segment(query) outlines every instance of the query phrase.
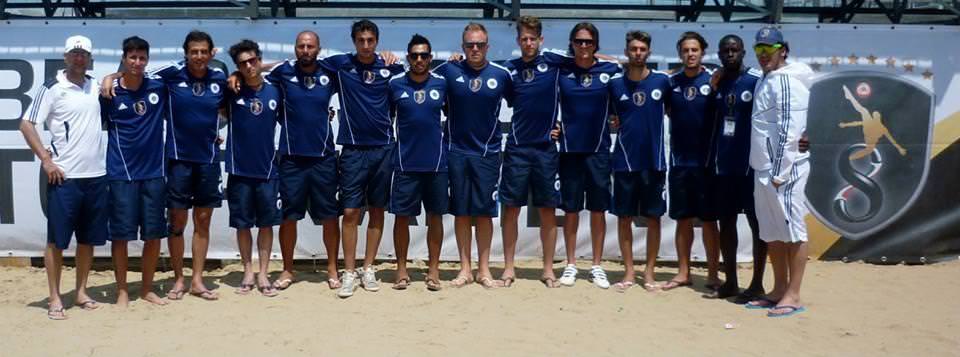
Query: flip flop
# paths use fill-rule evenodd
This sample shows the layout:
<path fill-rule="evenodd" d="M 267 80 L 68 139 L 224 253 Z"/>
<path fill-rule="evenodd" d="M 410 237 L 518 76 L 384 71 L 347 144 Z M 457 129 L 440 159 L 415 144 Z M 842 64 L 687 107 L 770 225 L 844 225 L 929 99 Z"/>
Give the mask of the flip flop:
<path fill-rule="evenodd" d="M 341 287 L 341 284 L 339 280 L 334 278 L 330 278 L 327 280 L 328 288 L 332 290 L 337 289 Z"/>
<path fill-rule="evenodd" d="M 275 289 L 280 290 L 284 290 L 288 288 L 292 285 L 293 281 L 292 279 L 286 278 L 287 279 L 283 279 L 275 281 L 274 281 L 272 285 Z"/>
<path fill-rule="evenodd" d="M 739 294 L 733 301 L 735 304 L 742 305 L 746 304 L 751 301 L 756 300 L 764 295 L 753 291 L 745 290 Z"/>
<path fill-rule="evenodd" d="M 47 317 L 52 320 L 64 320 L 68 318 L 65 313 L 63 306 L 59 306 L 55 308 L 51 306 L 52 307 L 48 307 Z"/>
<path fill-rule="evenodd" d="M 241 295 L 246 295 L 253 291 L 255 287 L 255 284 L 251 283 L 241 283 L 239 288 L 235 291 L 236 294 Z"/>
<path fill-rule="evenodd" d="M 636 284 L 632 281 L 622 281 L 615 283 L 613 286 L 617 292 L 624 293 L 630 288 L 634 286 Z"/>
<path fill-rule="evenodd" d="M 183 290 L 170 290 L 166 295 L 168 299 L 173 300 L 181 300 L 186 292 Z"/>
<path fill-rule="evenodd" d="M 694 284 L 690 281 L 686 281 L 682 282 L 673 280 L 671 280 L 661 287 L 662 290 L 666 291 L 682 287 L 691 286 Z"/>
<path fill-rule="evenodd" d="M 210 290 L 205 290 L 197 292 L 192 290 L 188 293 L 191 295 L 202 299 L 208 301 L 215 301 L 219 299 L 219 296 L 214 292 Z"/>
<path fill-rule="evenodd" d="M 262 295 L 266 297 L 275 297 L 279 295 L 279 293 L 275 287 L 271 284 L 272 285 L 258 287 L 258 289 L 261 294 Z"/>
<path fill-rule="evenodd" d="M 397 290 L 405 290 L 409 287 L 410 283 L 410 278 L 406 277 L 398 279 L 397 279 L 395 283 L 393 284 L 392 289 Z"/>
<path fill-rule="evenodd" d="M 472 277 L 464 276 L 457 276 L 456 278 L 450 281 L 450 285 L 453 287 L 457 288 L 461 288 L 473 282 L 473 281 Z"/>
<path fill-rule="evenodd" d="M 745 308 L 750 309 L 769 309 L 774 307 L 779 302 L 770 299 L 766 297 L 761 297 L 750 301 L 744 305 Z"/>
<path fill-rule="evenodd" d="M 767 314 L 768 317 L 776 318 L 787 317 L 806 311 L 805 307 L 801 306 L 783 305 L 771 307 Z M 776 309 L 787 309 L 790 311 L 783 313 L 775 313 L 772 311 Z"/>
<path fill-rule="evenodd" d="M 557 288 L 561 285 L 558 285 L 557 279 L 553 277 L 542 277 L 541 276 L 540 281 L 547 288 Z"/>
<path fill-rule="evenodd" d="M 443 288 L 439 280 L 431 278 L 428 277 L 425 282 L 428 290 L 431 291 L 439 291 Z"/>
<path fill-rule="evenodd" d="M 503 287 L 503 282 L 498 280 L 495 280 L 489 277 L 482 277 L 477 280 L 484 288 L 485 289 L 489 290 L 497 288 Z"/>
<path fill-rule="evenodd" d="M 644 289 L 649 292 L 654 292 L 660 290 L 661 290 L 662 286 L 656 283 L 644 283 L 643 286 Z"/>
<path fill-rule="evenodd" d="M 84 310 L 90 311 L 98 309 L 100 307 L 98 303 L 96 301 L 92 300 L 85 300 L 85 301 L 74 304 Z"/>
<path fill-rule="evenodd" d="M 514 276 L 510 276 L 506 277 L 501 277 L 502 285 L 502 287 L 506 287 L 507 288 L 512 287 L 512 286 L 516 279 Z"/>

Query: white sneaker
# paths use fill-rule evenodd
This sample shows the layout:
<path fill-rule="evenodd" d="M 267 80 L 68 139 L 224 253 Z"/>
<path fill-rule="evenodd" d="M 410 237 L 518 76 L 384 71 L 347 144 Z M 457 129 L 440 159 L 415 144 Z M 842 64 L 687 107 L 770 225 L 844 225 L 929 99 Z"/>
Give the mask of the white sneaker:
<path fill-rule="evenodd" d="M 365 291 L 375 292 L 380 290 L 380 285 L 375 275 L 375 271 L 373 267 L 370 267 L 365 270 L 361 268 L 362 274 L 361 283 Z"/>
<path fill-rule="evenodd" d="M 565 268 L 559 281 L 561 285 L 569 287 L 574 286 L 576 280 L 576 276 L 578 272 L 576 266 L 572 264 L 568 264 Z"/>
<path fill-rule="evenodd" d="M 357 280 L 357 273 L 353 272 L 345 271 L 342 276 L 341 287 L 338 291 L 337 296 L 341 298 L 345 298 L 349 297 L 353 295 L 356 288 Z"/>
<path fill-rule="evenodd" d="M 591 275 L 593 284 L 598 287 L 602 289 L 608 289 L 610 286 L 610 284 L 605 273 L 605 272 L 601 266 L 595 266 L 597 265 L 591 267 Z"/>

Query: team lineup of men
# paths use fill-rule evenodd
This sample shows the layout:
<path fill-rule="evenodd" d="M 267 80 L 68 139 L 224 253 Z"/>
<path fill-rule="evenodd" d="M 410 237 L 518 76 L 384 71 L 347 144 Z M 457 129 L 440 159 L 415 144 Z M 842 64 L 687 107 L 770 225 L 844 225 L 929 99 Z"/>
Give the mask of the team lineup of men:
<path fill-rule="evenodd" d="M 84 36 L 68 37 L 64 50 L 66 68 L 39 88 L 20 128 L 48 178 L 48 242 L 44 258 L 50 291 L 48 318 L 66 319 L 59 286 L 63 250 L 77 236 L 77 306 L 92 311 L 100 306 L 85 291 L 94 246 L 111 242 L 117 285 L 117 304 L 127 306 L 127 241 L 143 239 L 141 299 L 162 306 L 187 294 L 211 301 L 220 297 L 202 282 L 212 212 L 226 198 L 245 274 L 235 293 L 275 296 L 295 282 L 293 255 L 297 240 L 297 222 L 309 215 L 323 226 L 329 288 L 345 299 L 359 288 L 376 292 L 381 286 L 372 267 L 383 232 L 385 211 L 396 216 L 393 235 L 398 267 L 393 289 L 406 290 L 412 281 L 406 267 L 410 220 L 426 210 L 429 265 L 425 286 L 431 291 L 477 283 L 486 289 L 511 287 L 516 280 L 514 259 L 521 206 L 538 209 L 544 265 L 540 281 L 547 287 L 573 286 L 579 275 L 575 252 L 580 210 L 589 210 L 592 257 L 589 279 L 596 287 L 624 292 L 636 284 L 632 249 L 634 220 L 641 218 L 647 226 L 644 290 L 663 291 L 691 285 L 690 258 L 696 220 L 701 221 L 708 262 L 707 286 L 713 298 L 728 298 L 751 309 L 766 309 L 772 318 L 804 312 L 799 295 L 807 253 L 804 186 L 810 169 L 800 143 L 806 126 L 809 66 L 787 60 L 790 47 L 776 27 L 762 27 L 753 47 L 761 69 L 744 66 L 745 44 L 738 35 L 721 38 L 718 53 L 722 67 L 713 72 L 701 64 L 709 44 L 696 32 L 684 32 L 675 45 L 683 64 L 671 74 L 647 67 L 652 39 L 645 31 L 626 32 L 623 64 L 599 54 L 599 31 L 592 23 L 580 22 L 571 30 L 566 54 L 543 50 L 542 23 L 528 15 L 517 20 L 517 42 L 522 56 L 497 65 L 485 57 L 490 44 L 485 26 L 471 22 L 462 33 L 462 51 L 434 68 L 430 40 L 416 33 L 408 42 L 405 67 L 393 53 L 378 53 L 379 27 L 368 19 L 355 22 L 350 30 L 356 52 L 320 58 L 320 37 L 308 30 L 296 35 L 295 59 L 264 64 L 258 43 L 244 39 L 228 49 L 237 70 L 231 75 L 208 65 L 217 53 L 210 35 L 192 30 L 183 41 L 184 61 L 147 72 L 150 45 L 137 35 L 123 40 L 122 70 L 97 81 L 86 74 L 93 43 Z M 676 220 L 677 275 L 659 283 L 654 276 L 663 214 Z M 736 278 L 737 216 L 745 212 L 753 233 L 754 267 L 750 285 L 742 292 Z M 601 264 L 607 210 L 618 217 L 617 232 L 625 269 L 623 280 L 611 284 Z M 439 270 L 444 214 L 452 214 L 461 267 L 456 277 L 442 285 Z M 162 237 L 167 239 L 175 280 L 165 299 L 152 291 Z M 496 278 L 489 267 L 494 218 L 503 203 L 503 274 Z M 557 237 L 556 209 L 562 209 L 566 264 L 558 279 L 553 268 Z M 269 269 L 274 227 L 278 225 L 283 271 L 271 282 Z M 192 280 L 184 280 L 184 231 L 192 208 Z M 368 215 L 364 261 L 356 267 L 358 227 L 364 208 Z M 505 146 L 501 143 L 500 107 L 503 100 L 514 110 Z M 328 107 L 334 93 L 339 97 L 339 129 L 334 134 Z M 768 254 L 774 270 L 774 289 L 765 292 L 762 281 Z M 35 127 L 44 121 L 52 141 L 45 147 Z M 228 179 L 224 189 L 218 154 L 222 147 Z M 336 261 L 341 243 L 345 257 L 342 275 Z M 471 254 L 475 238 L 478 254 L 476 274 Z M 253 247 L 262 259 L 253 267 Z M 722 256 L 725 280 L 718 276 Z M 226 141 L 217 134 L 226 126 Z"/>

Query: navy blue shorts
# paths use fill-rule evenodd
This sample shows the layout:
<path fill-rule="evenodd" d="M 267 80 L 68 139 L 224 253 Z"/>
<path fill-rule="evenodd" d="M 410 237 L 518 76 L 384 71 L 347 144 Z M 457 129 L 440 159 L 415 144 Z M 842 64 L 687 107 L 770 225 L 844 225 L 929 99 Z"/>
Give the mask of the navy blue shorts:
<path fill-rule="evenodd" d="M 451 151 L 448 157 L 448 169 L 450 181 L 451 202 L 450 213 L 456 216 L 477 216 L 496 217 L 498 213 L 498 189 L 501 161 L 499 154 L 493 154 L 485 157 L 460 153 Z"/>
<path fill-rule="evenodd" d="M 59 249 L 68 249 L 72 235 L 76 234 L 78 244 L 98 246 L 105 244 L 108 237 L 109 197 L 108 185 L 108 180 L 103 177 L 89 178 L 66 179 L 59 185 L 47 185 L 47 209 L 48 243 L 53 243 Z"/>
<path fill-rule="evenodd" d="M 337 172 L 337 160 L 335 156 L 329 155 L 322 157 L 294 156 L 282 156 L 279 162 L 279 190 L 282 203 L 282 219 L 287 220 L 298 220 L 303 219 L 308 211 L 315 222 L 330 218 L 336 218 L 339 214 L 339 208 L 337 200 L 338 181 Z"/>
<path fill-rule="evenodd" d="M 135 240 L 139 237 L 143 240 L 161 239 L 168 235 L 168 223 L 166 215 L 167 191 L 165 180 L 161 177 L 152 179 L 128 181 L 122 180 L 114 180 L 109 182 L 110 199 L 109 239 L 115 241 L 128 241 Z"/>
<path fill-rule="evenodd" d="M 399 216 L 419 216 L 421 212 L 421 204 L 428 214 L 445 214 L 449 212 L 450 201 L 449 192 L 449 177 L 447 172 L 403 172 L 397 171 L 393 174 L 389 212 Z"/>
<path fill-rule="evenodd" d="M 556 208 L 560 201 L 560 184 L 557 172 L 559 156 L 553 143 L 534 146 L 510 146 L 504 153 L 502 173 L 502 179 L 500 187 L 500 199 L 505 205 L 513 207 L 521 207 L 528 205 L 528 195 L 532 196 L 532 206 Z"/>
<path fill-rule="evenodd" d="M 669 200 L 669 216 L 673 219 L 679 219 L 696 218 L 700 217 L 706 213 L 704 209 L 704 192 L 706 191 L 705 172 L 704 168 L 676 167 L 671 167 L 668 174 Z"/>
<path fill-rule="evenodd" d="M 207 208 L 221 207 L 223 199 L 223 190 L 220 163 L 199 163 L 169 159 L 167 165 L 168 208 L 189 209 L 194 207 Z"/>
<path fill-rule="evenodd" d="M 754 198 L 753 193 L 754 185 L 752 172 L 748 175 L 707 175 L 707 189 L 705 192 L 705 201 L 708 208 L 701 218 L 705 220 L 715 220 L 724 217 L 735 216 L 742 213 L 752 214 L 754 210 Z"/>
<path fill-rule="evenodd" d="M 230 215 L 229 220 L 229 226 L 238 229 L 243 229 L 257 227 L 270 227 L 279 225 L 281 221 L 280 210 L 281 202 L 279 198 L 279 186 L 278 179 L 263 179 L 230 175 L 228 179 L 227 196 Z"/>
<path fill-rule="evenodd" d="M 365 206 L 381 208 L 385 208 L 388 204 L 390 179 L 392 172 L 392 154 L 394 145 L 374 146 L 345 146 L 341 150 L 339 158 L 340 180 L 340 200 L 344 208 L 360 208 Z"/>
<path fill-rule="evenodd" d="M 562 199 L 561 208 L 568 213 L 578 212 L 584 209 L 595 212 L 609 210 L 611 198 L 610 187 L 610 154 L 605 152 L 598 153 L 561 153 L 559 160 L 559 175 L 561 185 L 560 189 Z"/>
<path fill-rule="evenodd" d="M 615 172 L 613 183 L 613 213 L 619 217 L 635 217 L 640 216 L 654 218 L 662 217 L 666 210 L 666 204 L 664 187 L 666 176 L 665 171 L 643 170 L 635 172 Z"/>

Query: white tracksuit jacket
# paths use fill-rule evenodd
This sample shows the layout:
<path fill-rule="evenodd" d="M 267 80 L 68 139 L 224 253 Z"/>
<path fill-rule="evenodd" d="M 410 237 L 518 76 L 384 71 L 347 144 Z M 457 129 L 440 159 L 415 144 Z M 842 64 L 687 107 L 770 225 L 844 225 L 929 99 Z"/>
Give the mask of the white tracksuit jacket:
<path fill-rule="evenodd" d="M 799 140 L 806 129 L 807 113 L 809 97 L 809 80 L 813 73 L 809 66 L 803 63 L 787 63 L 787 65 L 765 75 L 757 82 L 754 94 L 750 156 L 749 157 L 751 167 L 757 172 L 762 183 L 769 184 L 770 179 L 778 183 L 790 181 L 791 174 L 797 165 L 806 161 L 810 154 L 799 152 Z"/>

